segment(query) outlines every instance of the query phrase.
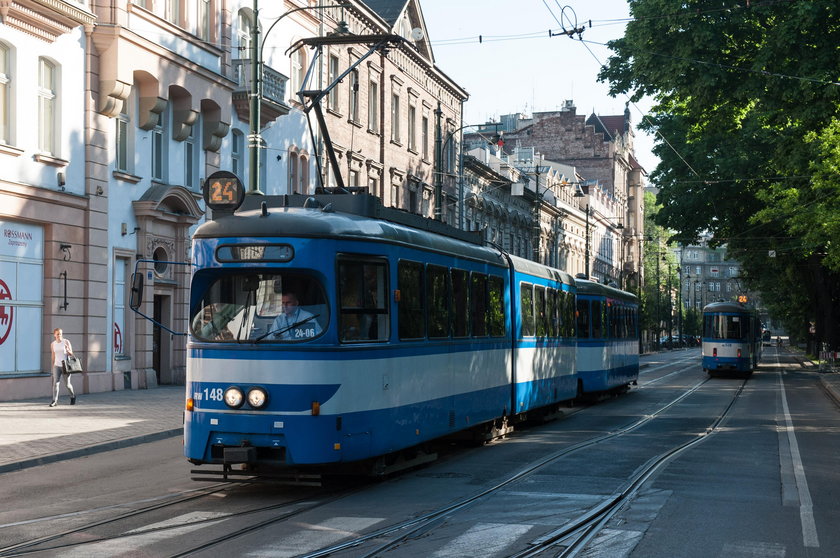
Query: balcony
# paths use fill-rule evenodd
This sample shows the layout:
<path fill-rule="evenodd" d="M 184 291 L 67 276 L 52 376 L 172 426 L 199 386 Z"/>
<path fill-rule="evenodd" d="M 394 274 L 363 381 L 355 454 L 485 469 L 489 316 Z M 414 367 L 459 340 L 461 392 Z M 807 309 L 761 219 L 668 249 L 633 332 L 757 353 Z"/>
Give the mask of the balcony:
<path fill-rule="evenodd" d="M 279 117 L 289 113 L 290 108 L 285 102 L 286 84 L 289 78 L 264 64 L 263 65 L 262 81 L 263 85 L 262 101 L 260 111 L 260 129 L 264 128 L 268 123 L 275 120 Z M 235 110 L 240 119 L 244 121 L 249 121 L 250 110 L 251 78 L 251 59 L 236 59 L 232 61 L 233 65 L 234 78 L 239 85 L 234 89 L 232 98 Z"/>

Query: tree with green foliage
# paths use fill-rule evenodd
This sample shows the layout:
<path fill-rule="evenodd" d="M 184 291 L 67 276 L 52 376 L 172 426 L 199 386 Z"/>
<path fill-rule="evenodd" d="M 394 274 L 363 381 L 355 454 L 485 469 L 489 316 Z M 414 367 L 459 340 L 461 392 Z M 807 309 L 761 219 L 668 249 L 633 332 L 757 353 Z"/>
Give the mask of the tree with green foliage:
<path fill-rule="evenodd" d="M 675 232 L 674 239 L 688 245 L 704 233 L 713 234 L 712 246 L 726 244 L 730 254 L 741 262 L 748 288 L 760 291 L 774 316 L 782 320 L 793 339 L 809 339 L 815 351 L 821 341 L 840 349 L 840 59 L 840 3 L 831 0 L 629 0 L 632 19 L 623 37 L 609 44 L 614 53 L 599 77 L 610 83 L 612 94 L 627 93 L 635 100 L 650 95 L 656 103 L 640 127 L 658 135 L 654 151 L 661 161 L 649 179 L 660 188 L 658 223 Z M 808 336 L 812 322 L 817 334 Z"/>

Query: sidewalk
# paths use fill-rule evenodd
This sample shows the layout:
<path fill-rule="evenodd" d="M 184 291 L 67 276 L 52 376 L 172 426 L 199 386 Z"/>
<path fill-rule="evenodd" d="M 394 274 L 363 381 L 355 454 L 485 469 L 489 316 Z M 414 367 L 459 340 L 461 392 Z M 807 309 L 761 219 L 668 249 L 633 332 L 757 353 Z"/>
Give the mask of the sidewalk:
<path fill-rule="evenodd" d="M 0 402 L 0 473 L 16 470 L 180 435 L 183 430 L 184 386 L 162 386 L 146 390 L 128 390 L 78 395 L 76 405 L 71 406 L 63 387 L 58 406 L 49 408 L 49 396 L 35 400 Z"/>

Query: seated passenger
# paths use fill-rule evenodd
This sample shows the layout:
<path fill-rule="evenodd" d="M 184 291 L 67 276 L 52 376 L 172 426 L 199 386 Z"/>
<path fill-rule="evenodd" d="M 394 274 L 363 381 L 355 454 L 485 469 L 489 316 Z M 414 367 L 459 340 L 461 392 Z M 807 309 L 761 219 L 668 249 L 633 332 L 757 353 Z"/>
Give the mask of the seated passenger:
<path fill-rule="evenodd" d="M 292 292 L 283 292 L 281 299 L 282 310 L 276 317 L 271 327 L 273 337 L 285 340 L 294 340 L 315 337 L 321 333 L 321 327 L 316 318 L 312 313 L 300 308 L 297 295 Z"/>

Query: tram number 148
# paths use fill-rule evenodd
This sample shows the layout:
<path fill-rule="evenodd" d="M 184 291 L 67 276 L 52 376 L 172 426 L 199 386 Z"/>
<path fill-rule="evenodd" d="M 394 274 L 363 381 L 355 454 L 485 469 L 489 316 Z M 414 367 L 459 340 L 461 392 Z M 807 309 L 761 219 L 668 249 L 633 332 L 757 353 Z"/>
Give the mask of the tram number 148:
<path fill-rule="evenodd" d="M 203 391 L 195 392 L 193 395 L 193 399 L 196 401 L 206 400 L 219 401 L 223 401 L 223 396 L 224 396 L 222 388 L 204 388 Z"/>

